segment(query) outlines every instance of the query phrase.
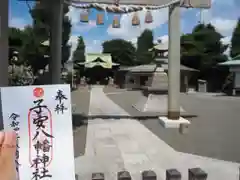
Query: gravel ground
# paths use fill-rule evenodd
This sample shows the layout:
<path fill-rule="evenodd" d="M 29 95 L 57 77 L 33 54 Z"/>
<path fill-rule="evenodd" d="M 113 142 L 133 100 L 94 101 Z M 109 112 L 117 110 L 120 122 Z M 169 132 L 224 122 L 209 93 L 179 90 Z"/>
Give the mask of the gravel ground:
<path fill-rule="evenodd" d="M 200 155 L 230 161 L 240 162 L 240 141 L 237 139 L 240 135 L 239 129 L 240 125 L 240 99 L 238 98 L 209 96 L 203 94 L 199 95 L 189 95 L 181 94 L 181 104 L 185 110 L 192 114 L 196 114 L 198 117 L 189 119 L 192 123 L 189 129 L 189 133 L 184 135 L 178 133 L 178 130 L 174 129 L 165 129 L 161 126 L 156 118 L 150 118 L 140 121 L 149 129 L 160 138 L 177 150 L 182 152 Z M 136 114 L 140 115 L 143 114 L 132 107 L 132 105 L 142 96 L 141 92 L 135 91 L 128 91 L 121 93 L 112 93 L 108 92 L 108 97 L 124 109 L 131 115 L 136 116 Z"/>
<path fill-rule="evenodd" d="M 74 138 L 73 137 L 74 145 L 74 153 L 75 157 L 81 156 L 84 155 L 85 151 L 86 142 L 87 128 L 87 120 L 86 115 L 88 115 L 90 98 L 90 94 L 88 90 L 86 89 L 79 89 L 77 90 L 72 92 L 72 96 L 73 112 L 73 120 L 74 130 L 73 134 Z"/>

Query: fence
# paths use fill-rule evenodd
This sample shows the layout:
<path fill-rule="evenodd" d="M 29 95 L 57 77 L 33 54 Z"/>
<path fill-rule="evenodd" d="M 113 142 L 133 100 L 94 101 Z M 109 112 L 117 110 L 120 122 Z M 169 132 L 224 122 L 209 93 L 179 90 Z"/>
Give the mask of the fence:
<path fill-rule="evenodd" d="M 188 170 L 188 180 L 207 180 L 207 173 L 200 168 L 192 168 Z M 166 180 L 181 180 L 182 177 L 180 172 L 176 169 L 169 169 L 167 170 L 166 171 Z M 144 171 L 141 174 L 142 176 L 141 180 L 157 180 L 157 176 L 155 172 L 153 171 Z M 132 179 L 131 174 L 127 171 L 122 171 L 117 173 L 117 180 L 130 180 Z M 104 173 L 92 173 L 92 180 L 105 180 Z M 80 180 L 77 175 L 76 176 L 76 180 Z"/>

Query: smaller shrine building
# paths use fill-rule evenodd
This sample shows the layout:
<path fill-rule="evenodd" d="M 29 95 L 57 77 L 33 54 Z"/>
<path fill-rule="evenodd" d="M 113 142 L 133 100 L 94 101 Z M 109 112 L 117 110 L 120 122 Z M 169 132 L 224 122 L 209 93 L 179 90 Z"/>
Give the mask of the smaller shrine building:
<path fill-rule="evenodd" d="M 157 68 L 159 67 L 163 68 L 166 73 L 168 74 L 168 59 L 167 55 L 168 51 L 168 44 L 166 43 L 162 43 L 155 46 L 151 49 L 150 50 L 153 54 L 154 62 L 153 62 L 149 64 L 142 65 L 130 67 L 120 68 L 118 74 L 122 73 L 120 74 L 122 75 L 117 75 L 122 77 L 123 72 L 125 72 L 124 79 L 125 80 L 121 82 L 123 83 L 119 85 L 120 87 L 136 89 L 140 89 L 146 86 L 148 81 L 153 75 Z M 190 78 L 195 75 L 198 71 L 198 70 L 181 65 L 180 68 L 180 90 L 181 92 L 185 92 L 188 91 Z M 195 87 L 190 87 L 195 89 L 197 88 Z"/>

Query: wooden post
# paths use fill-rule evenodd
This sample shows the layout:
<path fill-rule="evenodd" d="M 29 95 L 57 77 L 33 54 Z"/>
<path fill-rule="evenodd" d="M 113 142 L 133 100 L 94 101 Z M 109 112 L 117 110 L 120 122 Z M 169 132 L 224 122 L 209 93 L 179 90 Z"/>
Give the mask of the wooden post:
<path fill-rule="evenodd" d="M 166 171 L 166 180 L 181 180 L 181 173 L 176 169 L 170 169 Z"/>
<path fill-rule="evenodd" d="M 131 180 L 132 179 L 130 173 L 127 171 L 120 171 L 122 172 L 118 172 L 117 176 L 118 180 Z"/>
<path fill-rule="evenodd" d="M 191 168 L 193 169 L 189 169 L 188 173 L 189 177 L 189 180 L 206 180 L 207 178 L 207 173 L 205 172 L 200 168 Z"/>
<path fill-rule="evenodd" d="M 104 179 L 104 174 L 102 173 L 92 173 L 92 180 L 104 180 L 105 178 Z"/>
<path fill-rule="evenodd" d="M 142 174 L 142 180 L 157 180 L 157 177 L 155 172 L 150 170 L 151 171 L 143 171 Z"/>

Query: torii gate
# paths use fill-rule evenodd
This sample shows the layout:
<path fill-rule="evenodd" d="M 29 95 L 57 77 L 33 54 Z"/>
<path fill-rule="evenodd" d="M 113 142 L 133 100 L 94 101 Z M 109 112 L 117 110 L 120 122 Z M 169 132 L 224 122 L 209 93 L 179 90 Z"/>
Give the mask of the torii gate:
<path fill-rule="evenodd" d="M 169 42 L 169 52 L 168 56 L 169 60 L 168 80 L 169 85 L 168 96 L 168 118 L 175 120 L 179 119 L 180 115 L 180 48 L 180 7 L 195 8 L 211 8 L 211 0 L 176 0 L 172 4 L 173 0 L 110 0 L 69 0 L 66 2 L 73 2 L 113 4 L 117 2 L 120 4 L 129 5 L 159 6 L 169 4 L 169 24 L 168 28 Z M 46 7 L 51 8 L 52 15 L 51 34 L 51 39 L 50 43 L 51 51 L 51 59 L 50 66 L 51 84 L 59 84 L 61 77 L 61 53 L 62 31 L 62 22 L 63 4 L 67 0 L 56 0 L 52 1 L 46 0 Z M 0 86 L 8 86 L 8 18 L 9 0 L 1 0 L 0 3 Z"/>

